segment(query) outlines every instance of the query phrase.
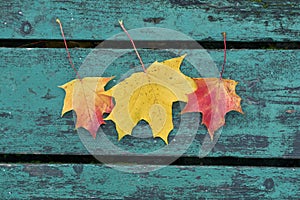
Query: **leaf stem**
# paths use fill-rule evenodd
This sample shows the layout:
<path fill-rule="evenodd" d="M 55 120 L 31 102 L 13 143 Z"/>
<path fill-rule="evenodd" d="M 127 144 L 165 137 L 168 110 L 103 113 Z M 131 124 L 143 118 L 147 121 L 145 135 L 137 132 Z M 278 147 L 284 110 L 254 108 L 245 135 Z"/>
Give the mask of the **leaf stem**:
<path fill-rule="evenodd" d="M 220 73 L 220 79 L 222 79 L 222 75 L 223 75 L 225 69 L 226 59 L 226 32 L 222 32 L 222 33 L 224 40 L 224 58 L 221 72 Z"/>
<path fill-rule="evenodd" d="M 127 36 L 130 40 L 132 45 L 139 60 L 142 66 L 143 71 L 146 73 L 146 69 L 142 60 L 138 52 L 134 42 L 130 35 L 126 29 L 123 24 L 123 21 L 121 20 L 119 20 L 119 23 L 121 27 L 126 34 Z"/>
<path fill-rule="evenodd" d="M 59 25 L 60 26 L 61 34 L 63 38 L 65 47 L 68 57 L 69 62 L 71 66 L 75 72 L 77 77 L 79 78 L 77 79 L 81 79 L 81 78 L 76 68 L 75 67 L 71 58 L 70 52 L 69 52 L 67 44 L 64 33 L 63 29 L 62 24 L 58 18 L 57 17 L 56 21 Z"/>

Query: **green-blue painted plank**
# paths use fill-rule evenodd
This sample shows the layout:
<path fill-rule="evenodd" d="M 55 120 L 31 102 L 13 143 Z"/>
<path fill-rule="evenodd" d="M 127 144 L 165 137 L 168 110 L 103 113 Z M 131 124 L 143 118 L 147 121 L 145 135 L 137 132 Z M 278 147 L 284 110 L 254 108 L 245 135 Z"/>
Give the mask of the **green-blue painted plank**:
<path fill-rule="evenodd" d="M 118 20 L 123 19 L 128 29 L 148 27 L 160 27 L 172 29 L 182 32 L 192 37 L 196 40 L 206 40 L 222 41 L 220 33 L 226 31 L 228 34 L 228 40 L 239 41 L 299 41 L 300 32 L 299 19 L 300 6 L 298 0 L 281 1 L 277 0 L 251 1 L 212 1 L 208 2 L 200 1 L 185 1 L 175 0 L 163 1 L 159 0 L 151 1 L 149 0 L 141 2 L 127 0 L 117 1 L 104 0 L 102 1 L 82 1 L 78 0 L 62 1 L 26 1 L 16 0 L 12 1 L 1 1 L 0 6 L 0 13 L 1 17 L 0 28 L 0 39 L 37 39 L 41 40 L 52 39 L 61 39 L 59 28 L 55 21 L 58 16 L 63 22 L 67 38 L 75 40 L 101 40 L 106 39 L 117 33 L 122 32 L 118 24 Z"/>
<path fill-rule="evenodd" d="M 299 130 L 300 108 L 300 83 L 299 64 L 300 51 L 296 50 L 281 51 L 265 50 L 229 50 L 228 55 L 228 61 L 224 76 L 239 81 L 237 92 L 243 99 L 242 105 L 245 115 L 234 112 L 227 114 L 226 123 L 220 138 L 210 153 L 211 157 L 227 156 L 246 157 L 281 157 L 300 158 L 300 134 Z M 0 66 L 1 70 L 0 106 L 0 153 L 69 154 L 89 154 L 74 128 L 73 116 L 71 112 L 61 119 L 60 115 L 64 96 L 63 90 L 56 87 L 73 79 L 75 75 L 68 63 L 64 49 L 19 49 L 1 48 L 0 52 L 1 58 Z M 163 148 L 165 144 L 159 139 L 140 139 L 128 136 L 118 142 L 116 132 L 112 123 L 108 123 L 104 129 L 108 139 L 119 148 L 133 152 L 147 152 Z M 104 73 L 108 76 L 117 75 L 116 80 L 140 63 L 131 49 L 131 52 L 115 60 Z M 145 63 L 149 63 L 155 60 L 161 61 L 175 55 L 161 50 L 140 50 Z M 200 125 L 195 138 L 187 152 L 186 156 L 197 156 L 206 131 L 205 127 Z M 80 66 L 91 49 L 70 49 L 76 66 Z M 222 66 L 223 52 L 211 50 L 209 54 L 218 66 Z M 193 69 L 186 60 L 181 69 L 188 75 L 195 76 Z M 99 66 L 105 62 L 101 58 L 97 62 L 90 60 L 90 66 Z M 183 138 L 191 133 L 187 129 Z M 179 120 L 178 114 L 174 114 L 175 120 Z M 191 50 L 190 56 L 198 53 Z M 170 134 L 170 140 L 174 139 L 174 134 Z"/>
<path fill-rule="evenodd" d="M 300 168 L 276 168 L 266 167 L 262 168 L 252 167 L 234 167 L 216 166 L 212 167 L 202 166 L 169 166 L 156 171 L 146 173 L 138 174 L 122 172 L 106 167 L 99 165 L 84 165 L 76 164 L 72 165 L 62 164 L 50 164 L 52 165 L 40 164 L 33 165 L 25 164 L 0 164 L 0 190 L 1 198 L 8 199 L 39 199 L 48 198 L 52 199 L 65 198 L 81 198 L 85 199 L 89 198 L 106 199 L 172 199 L 212 199 L 220 198 L 237 199 L 297 199 L 300 195 Z"/>

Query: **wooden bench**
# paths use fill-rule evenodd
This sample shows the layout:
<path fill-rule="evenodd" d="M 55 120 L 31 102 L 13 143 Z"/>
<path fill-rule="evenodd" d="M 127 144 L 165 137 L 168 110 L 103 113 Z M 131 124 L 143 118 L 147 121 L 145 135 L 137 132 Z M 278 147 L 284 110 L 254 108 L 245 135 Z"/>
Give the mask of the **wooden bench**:
<path fill-rule="evenodd" d="M 196 0 L 191 1 L 175 0 L 146 2 L 142 4 L 127 0 L 116 2 L 106 0 L 100 1 L 53 1 L 23 2 L 14 0 L 0 2 L 1 21 L 0 26 L 1 55 L 0 142 L 1 159 L 0 170 L 0 193 L 2 199 L 47 199 L 70 198 L 136 199 L 245 198 L 261 199 L 268 198 L 280 199 L 300 197 L 300 32 L 300 5 L 298 0 L 282 1 L 277 0 L 247 1 L 212 1 L 208 3 Z M 242 106 L 245 116 L 232 111 L 226 115 L 226 124 L 219 139 L 211 152 L 203 159 L 198 158 L 199 149 L 207 132 L 204 126 L 200 125 L 196 136 L 187 151 L 174 163 L 157 170 L 144 173 L 128 173 L 110 167 L 94 159 L 82 142 L 74 127 L 74 121 L 72 112 L 61 118 L 60 114 L 63 103 L 64 93 L 58 86 L 71 80 L 76 76 L 68 63 L 59 28 L 55 21 L 58 16 L 63 23 L 65 33 L 71 47 L 70 51 L 76 67 L 79 67 L 95 45 L 122 31 L 118 24 L 118 19 L 123 19 L 128 29 L 151 27 L 156 27 L 172 29 L 186 34 L 204 46 L 217 66 L 221 67 L 223 60 L 223 39 L 220 32 L 227 32 L 228 47 L 227 64 L 224 77 L 238 81 L 237 92 L 242 98 Z M 142 153 L 164 147 L 164 143 L 159 139 L 151 139 L 139 140 L 129 136 L 117 143 L 117 136 L 112 124 L 108 124 L 108 136 L 117 147 L 138 153 Z M 120 68 L 140 64 L 133 54 L 119 60 L 119 69 L 108 71 L 113 75 L 120 76 Z M 158 51 L 154 56 L 146 53 L 151 50 L 143 49 L 140 54 L 146 62 L 165 59 L 168 55 Z M 122 167 L 123 163 L 113 163 Z"/>

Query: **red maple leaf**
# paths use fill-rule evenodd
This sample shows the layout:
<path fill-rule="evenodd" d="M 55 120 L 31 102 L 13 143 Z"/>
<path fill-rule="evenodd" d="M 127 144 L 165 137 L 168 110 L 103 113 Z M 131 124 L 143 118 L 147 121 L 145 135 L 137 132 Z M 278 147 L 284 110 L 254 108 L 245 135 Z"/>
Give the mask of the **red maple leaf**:
<path fill-rule="evenodd" d="M 235 93 L 235 88 L 238 82 L 229 79 L 213 78 L 193 78 L 197 86 L 197 90 L 194 92 L 188 95 L 188 102 L 182 112 L 182 113 L 191 112 L 201 112 L 203 116 L 202 117 L 202 122 L 207 128 L 211 138 L 213 140 L 214 132 L 225 124 L 225 116 L 227 112 L 233 111 L 237 111 L 243 113 L 240 103 L 242 99 Z"/>

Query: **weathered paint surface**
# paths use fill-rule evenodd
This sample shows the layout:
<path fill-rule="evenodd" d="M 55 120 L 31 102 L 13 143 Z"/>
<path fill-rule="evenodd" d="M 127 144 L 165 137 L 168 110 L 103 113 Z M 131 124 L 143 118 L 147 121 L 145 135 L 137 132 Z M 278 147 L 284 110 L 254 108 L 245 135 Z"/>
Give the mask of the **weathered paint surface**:
<path fill-rule="evenodd" d="M 298 0 L 283 1 L 279 0 L 217 1 L 206 2 L 197 0 L 185 1 L 176 0 L 162 1 L 161 0 L 137 2 L 128 0 L 116 1 L 82 1 L 78 0 L 64 1 L 15 1 L 0 1 L 0 39 L 7 39 L 13 43 L 18 39 L 33 39 L 45 41 L 56 39 L 61 40 L 59 28 L 55 21 L 58 16 L 63 22 L 66 38 L 74 40 L 102 41 L 122 31 L 117 21 L 123 19 L 128 29 L 148 27 L 161 27 L 179 31 L 199 41 L 222 41 L 221 32 L 227 32 L 228 41 L 247 42 L 299 42 L 300 34 L 299 15 L 300 5 Z M 0 194 L 2 199 L 28 199 L 91 198 L 114 199 L 124 198 L 133 199 L 161 199 L 226 198 L 283 199 L 298 198 L 300 194 L 300 168 L 252 167 L 205 166 L 169 166 L 156 171 L 140 174 L 124 173 L 102 165 L 82 164 L 9 164 L 1 163 L 0 168 Z M 233 112 L 226 115 L 226 124 L 219 140 L 208 156 L 220 159 L 225 156 L 233 156 L 237 158 L 300 158 L 300 72 L 300 50 L 252 50 L 242 49 L 229 51 L 224 77 L 240 81 L 236 92 L 243 98 L 242 105 L 245 115 Z M 64 49 L 58 49 L 54 44 L 53 49 L 0 48 L 0 85 L 0 151 L 4 159 L 7 154 L 15 154 L 70 155 L 85 155 L 89 154 L 74 128 L 74 120 L 71 113 L 60 117 L 64 94 L 57 86 L 69 81 L 76 76 L 69 66 Z M 128 136 L 118 143 L 113 123 L 108 123 L 105 128 L 108 139 L 121 149 L 139 153 L 153 151 L 164 147 L 164 143 L 159 139 L 139 139 Z M 115 75 L 117 80 L 140 63 L 131 49 L 131 52 L 114 61 L 105 72 L 105 76 Z M 139 51 L 145 63 L 167 59 L 175 55 L 169 52 L 148 49 Z M 206 133 L 206 128 L 200 125 L 196 137 L 184 156 L 191 157 L 197 156 L 202 141 Z M 85 58 L 90 53 L 90 49 L 71 49 L 76 66 L 80 66 Z M 91 69 L 85 72 L 90 75 L 99 75 L 98 66 L 104 63 L 107 57 L 99 55 L 100 60 L 90 60 Z M 223 51 L 210 50 L 210 55 L 218 66 L 222 65 Z M 185 62 L 182 68 L 185 74 L 195 77 L 199 76 L 189 62 Z M 174 114 L 175 125 L 180 124 L 179 114 Z M 187 127 L 181 139 L 191 134 Z M 190 50 L 189 54 L 197 54 L 197 50 Z M 143 35 L 135 40 L 144 40 Z M 174 110 L 178 113 L 179 109 L 175 105 Z M 158 36 L 152 40 L 162 39 Z M 199 65 L 202 69 L 208 66 Z M 183 45 L 182 49 L 190 48 Z M 175 138 L 172 132 L 170 138 Z"/>
<path fill-rule="evenodd" d="M 68 38 L 83 40 L 102 40 L 122 31 L 118 24 L 118 20 L 123 19 L 128 29 L 147 27 L 160 27 L 172 29 L 183 32 L 197 40 L 210 41 L 219 41 L 223 39 L 219 35 L 224 31 L 228 33 L 228 40 L 237 41 L 299 41 L 300 32 L 299 19 L 299 13 L 300 5 L 298 0 L 280 1 L 281 0 L 247 1 L 218 1 L 214 0 L 209 2 L 194 0 L 185 1 L 175 0 L 164 1 L 158 0 L 153 1 L 148 0 L 141 3 L 135 1 L 125 0 L 114 2 L 109 0 L 99 1 L 82 1 L 78 0 L 64 1 L 49 1 L 45 0 L 33 2 L 16 0 L 14 1 L 1 1 L 0 6 L 0 14 L 1 18 L 0 29 L 0 38 L 9 39 L 61 39 L 59 28 L 55 21 L 58 16 L 63 22 L 66 34 Z"/>
<path fill-rule="evenodd" d="M 1 198 L 6 199 L 32 199 L 51 198 L 55 199 L 60 198 L 79 198 L 118 199 L 122 198 L 137 199 L 180 199 L 184 197 L 188 199 L 225 198 L 256 198 L 288 199 L 300 196 L 300 168 L 279 168 L 233 167 L 217 166 L 213 167 L 203 166 L 169 166 L 159 170 L 141 174 L 134 174 L 117 171 L 113 169 L 99 165 L 83 165 L 77 164 L 71 165 L 61 164 L 53 165 L 38 164 L 34 165 L 22 164 L 0 164 L 0 190 Z"/>
<path fill-rule="evenodd" d="M 230 50 L 228 54 L 228 60 L 224 78 L 230 78 L 238 81 L 237 92 L 242 98 L 242 106 L 245 116 L 234 111 L 226 115 L 226 122 L 219 140 L 209 156 L 216 157 L 226 156 L 264 158 L 285 157 L 300 158 L 299 140 L 300 96 L 300 83 L 299 64 L 300 51 L 294 50 Z M 73 117 L 71 113 L 61 118 L 60 114 L 65 93 L 57 87 L 73 79 L 75 75 L 66 58 L 65 49 L 16 49 L 0 48 L 1 61 L 0 65 L 1 69 L 0 127 L 2 136 L 0 142 L 0 153 L 26 153 L 49 154 L 89 154 L 74 128 Z M 113 124 L 109 122 L 104 128 L 109 140 L 119 147 L 132 152 L 148 152 L 164 147 L 164 143 L 159 139 L 140 139 L 129 136 L 118 142 L 117 135 Z M 119 58 L 107 68 L 103 76 L 109 76 L 116 75 L 116 80 L 139 64 L 133 51 Z M 159 50 L 142 50 L 141 55 L 146 63 L 171 58 L 175 54 Z M 194 141 L 187 151 L 185 156 L 197 156 L 202 141 L 207 132 L 204 126 L 200 125 Z M 80 66 L 90 49 L 72 49 L 71 52 L 76 66 Z M 222 66 L 223 51 L 209 51 L 209 53 L 218 66 Z M 185 62 L 182 68 L 183 72 L 193 77 L 200 76 L 189 63 Z M 90 60 L 88 65 L 96 67 L 88 71 L 89 75 L 101 75 L 97 70 L 101 62 L 94 60 Z M 180 121 L 179 110 L 173 115 L 178 125 Z M 197 50 L 191 50 L 190 54 L 197 54 Z M 187 128 L 185 134 L 191 134 Z M 110 86 L 117 83 L 113 81 Z M 171 134 L 170 139 L 175 136 Z"/>

